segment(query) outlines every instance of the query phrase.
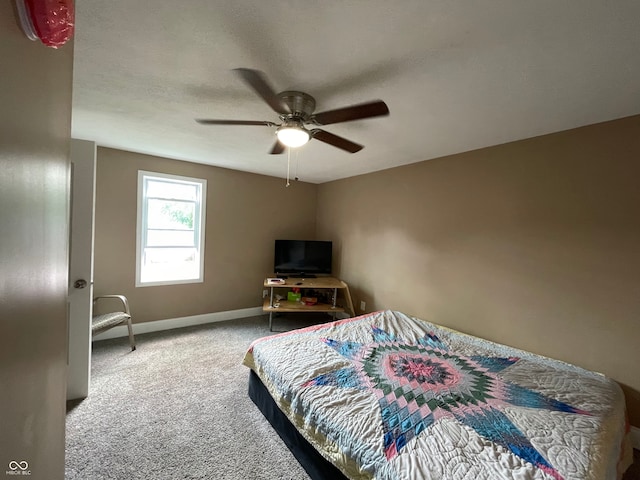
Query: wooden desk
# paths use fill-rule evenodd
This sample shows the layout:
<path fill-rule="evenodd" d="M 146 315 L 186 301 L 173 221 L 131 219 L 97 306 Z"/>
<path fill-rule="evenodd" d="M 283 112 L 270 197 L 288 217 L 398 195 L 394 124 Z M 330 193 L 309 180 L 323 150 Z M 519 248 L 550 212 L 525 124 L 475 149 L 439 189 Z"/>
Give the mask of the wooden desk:
<path fill-rule="evenodd" d="M 289 277 L 281 284 L 273 284 L 268 281 L 269 278 L 275 278 L 275 275 L 264 279 L 264 287 L 269 288 L 269 296 L 263 301 L 263 312 L 269 312 L 269 329 L 272 331 L 273 312 L 322 312 L 335 314 L 339 312 L 346 312 L 351 316 L 355 316 L 355 312 L 353 306 L 348 286 L 345 282 L 333 277 L 325 277 L 307 278 Z M 284 299 L 277 301 L 275 298 L 275 289 L 282 289 L 287 292 L 294 288 L 319 290 L 328 289 L 332 290 L 331 302 L 327 303 L 317 303 L 313 305 L 307 305 L 302 302 L 294 302 Z M 337 303 L 339 290 L 344 296 L 345 306 L 338 306 Z"/>

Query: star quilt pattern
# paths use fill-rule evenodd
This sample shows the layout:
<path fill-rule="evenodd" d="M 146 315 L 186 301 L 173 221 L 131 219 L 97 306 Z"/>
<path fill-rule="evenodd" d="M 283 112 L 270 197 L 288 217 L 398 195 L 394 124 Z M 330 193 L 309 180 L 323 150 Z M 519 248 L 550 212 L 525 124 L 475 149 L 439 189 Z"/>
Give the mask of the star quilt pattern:
<path fill-rule="evenodd" d="M 372 340 L 369 344 L 325 338 L 319 339 L 352 362 L 351 366 L 320 375 L 302 385 L 306 387 L 317 386 L 334 386 L 347 389 L 352 388 L 370 391 L 378 400 L 384 435 L 384 451 L 387 459 L 392 458 L 412 439 L 441 418 L 450 417 L 472 428 L 481 436 L 504 447 L 560 480 L 563 478 L 531 444 L 526 437 L 500 410 L 506 404 L 588 415 L 588 412 L 501 379 L 498 373 L 518 361 L 516 357 L 505 358 L 481 356 L 468 357 L 450 352 L 446 345 L 430 332 L 415 342 L 406 342 L 401 338 L 372 325 Z"/>

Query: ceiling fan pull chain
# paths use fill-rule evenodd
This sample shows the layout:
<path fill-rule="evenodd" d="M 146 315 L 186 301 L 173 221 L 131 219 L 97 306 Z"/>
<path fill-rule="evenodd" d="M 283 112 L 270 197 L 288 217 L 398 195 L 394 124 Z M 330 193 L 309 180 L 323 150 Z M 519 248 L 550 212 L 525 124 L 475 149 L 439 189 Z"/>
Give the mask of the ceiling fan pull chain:
<path fill-rule="evenodd" d="M 296 149 L 295 154 L 294 174 L 294 180 L 297 181 L 299 180 L 297 173 L 298 167 L 298 157 L 299 151 L 300 150 Z"/>
<path fill-rule="evenodd" d="M 290 156 L 291 150 L 288 146 L 287 148 L 287 176 L 286 187 L 289 187 L 290 185 Z"/>

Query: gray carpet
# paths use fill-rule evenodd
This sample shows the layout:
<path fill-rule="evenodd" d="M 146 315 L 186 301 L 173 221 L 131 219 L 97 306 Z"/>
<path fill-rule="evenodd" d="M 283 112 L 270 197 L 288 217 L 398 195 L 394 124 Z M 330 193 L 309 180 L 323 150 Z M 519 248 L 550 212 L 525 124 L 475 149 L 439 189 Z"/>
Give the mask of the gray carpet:
<path fill-rule="evenodd" d="M 270 334 L 265 317 L 249 318 L 136 336 L 138 350 L 130 352 L 126 338 L 94 342 L 92 359 L 92 378 L 90 396 L 81 402 L 70 403 L 67 415 L 66 480 L 135 479 L 309 479 L 307 475 L 247 395 L 248 369 L 240 364 L 244 353 L 254 339 Z M 330 319 L 324 316 L 284 317 L 274 320 L 274 328 L 284 330 Z"/>

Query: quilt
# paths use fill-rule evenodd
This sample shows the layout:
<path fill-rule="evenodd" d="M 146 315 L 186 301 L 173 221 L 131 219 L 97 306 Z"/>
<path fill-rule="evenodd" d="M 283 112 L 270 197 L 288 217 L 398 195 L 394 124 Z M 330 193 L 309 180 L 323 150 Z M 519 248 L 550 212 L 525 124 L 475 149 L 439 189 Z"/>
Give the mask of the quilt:
<path fill-rule="evenodd" d="M 474 337 L 394 311 L 383 311 L 266 337 L 252 343 L 242 363 L 256 372 L 286 417 L 313 446 L 350 479 L 456 479 L 581 480 L 619 478 L 631 452 L 625 442 L 627 430 L 624 396 L 619 386 L 611 379 L 579 367 Z"/>

